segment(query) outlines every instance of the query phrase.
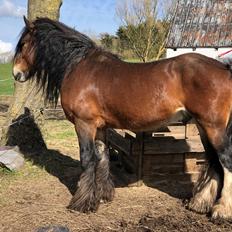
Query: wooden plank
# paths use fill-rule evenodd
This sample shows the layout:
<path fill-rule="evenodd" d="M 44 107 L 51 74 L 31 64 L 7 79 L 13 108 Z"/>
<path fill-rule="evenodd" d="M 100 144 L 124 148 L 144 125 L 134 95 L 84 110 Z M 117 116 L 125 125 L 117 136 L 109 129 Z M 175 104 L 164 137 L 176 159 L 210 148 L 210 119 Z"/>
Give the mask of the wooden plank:
<path fill-rule="evenodd" d="M 184 167 L 185 173 L 191 173 L 198 172 L 196 161 L 196 159 L 194 158 L 192 159 L 185 159 L 185 165 Z"/>
<path fill-rule="evenodd" d="M 156 139 L 145 141 L 144 149 L 144 153 L 145 155 L 152 154 L 169 154 L 183 153 L 200 152 L 204 152 L 204 149 L 202 144 L 200 140 L 198 139 L 188 139 L 186 140 L 182 139 L 176 140 L 178 139 L 171 139 L 163 138 L 165 139 L 157 138 Z M 139 147 L 135 144 L 134 143 L 133 149 L 133 153 L 137 154 L 139 151 Z"/>
<path fill-rule="evenodd" d="M 205 169 L 206 163 L 204 163 L 198 164 L 197 162 L 197 172 L 199 173 L 203 172 L 201 171 Z"/>
<path fill-rule="evenodd" d="M 144 132 L 143 132 L 136 134 L 137 139 L 139 142 L 139 149 L 137 161 L 137 175 L 138 179 L 137 184 L 139 186 L 141 186 L 143 182 L 142 180 L 143 170 L 143 165 L 144 149 L 144 136 L 145 136 Z"/>
<path fill-rule="evenodd" d="M 162 132 L 161 131 L 157 132 L 155 132 L 153 133 L 153 137 L 166 136 L 164 137 L 168 136 L 178 139 L 185 139 L 185 125 L 181 125 L 183 124 L 176 126 L 167 126 L 167 130 Z"/>
<path fill-rule="evenodd" d="M 184 164 L 184 154 L 153 154 L 149 154 L 144 157 L 144 162 L 150 162 L 152 164 L 156 165 L 169 164 L 182 163 L 183 166 Z"/>
<path fill-rule="evenodd" d="M 121 151 L 127 154 L 128 156 L 130 153 L 130 140 L 126 139 L 114 130 L 112 129 L 108 129 L 107 132 L 107 136 L 106 134 L 107 140 L 107 141 L 110 145 L 111 144 Z"/>
<path fill-rule="evenodd" d="M 200 152 L 196 153 L 197 152 L 194 152 L 190 153 L 186 153 L 185 155 L 185 159 L 189 159 L 196 158 L 197 160 L 197 162 L 206 161 L 206 157 L 204 152 Z"/>
<path fill-rule="evenodd" d="M 143 179 L 146 184 L 147 182 L 152 183 L 170 182 L 174 183 L 176 182 L 185 184 L 189 183 L 193 183 L 196 182 L 199 176 L 199 173 L 195 173 L 191 174 L 165 174 L 149 175 L 145 175 L 144 174 Z"/>
<path fill-rule="evenodd" d="M 191 173 L 198 172 L 203 168 L 206 163 L 205 154 L 203 153 L 186 153 L 185 156 L 185 172 L 187 173 Z"/>
<path fill-rule="evenodd" d="M 187 124 L 186 127 L 186 138 L 196 137 L 194 136 L 196 136 L 200 138 L 199 136 L 199 132 L 197 128 L 196 124 L 192 123 L 191 124 Z"/>
<path fill-rule="evenodd" d="M 123 137 L 125 137 L 125 132 L 126 134 L 125 130 L 121 129 L 114 129 L 114 131 Z"/>
<path fill-rule="evenodd" d="M 143 174 L 145 175 L 149 175 L 153 176 L 159 174 L 183 174 L 184 172 L 184 165 L 182 164 L 163 165 L 155 166 L 156 165 L 151 166 L 147 165 L 147 167 L 144 162 Z"/>
<path fill-rule="evenodd" d="M 136 133 L 133 132 L 128 130 L 125 130 L 125 137 L 129 136 L 127 137 L 131 139 L 136 139 Z"/>
<path fill-rule="evenodd" d="M 127 172 L 131 173 L 135 173 L 138 171 L 136 170 L 137 164 L 137 159 L 132 159 L 131 156 L 126 155 L 122 154 L 121 155 L 121 161 L 123 166 Z"/>

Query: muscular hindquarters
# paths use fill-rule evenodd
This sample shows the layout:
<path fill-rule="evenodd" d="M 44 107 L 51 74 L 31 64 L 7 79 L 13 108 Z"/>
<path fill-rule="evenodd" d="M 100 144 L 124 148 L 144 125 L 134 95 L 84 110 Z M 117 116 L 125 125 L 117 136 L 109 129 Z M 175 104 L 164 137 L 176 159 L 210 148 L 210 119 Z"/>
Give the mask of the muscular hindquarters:
<path fill-rule="evenodd" d="M 232 107 L 232 76 L 230 70 L 226 69 L 222 64 L 209 58 L 203 57 L 204 59 L 200 56 L 201 57 L 190 62 L 185 61 L 185 64 L 182 69 L 182 84 L 184 92 L 185 98 L 185 107 L 198 121 L 202 125 L 210 127 L 212 123 L 215 126 L 216 123 L 218 127 L 226 127 L 228 123 L 230 116 Z"/>

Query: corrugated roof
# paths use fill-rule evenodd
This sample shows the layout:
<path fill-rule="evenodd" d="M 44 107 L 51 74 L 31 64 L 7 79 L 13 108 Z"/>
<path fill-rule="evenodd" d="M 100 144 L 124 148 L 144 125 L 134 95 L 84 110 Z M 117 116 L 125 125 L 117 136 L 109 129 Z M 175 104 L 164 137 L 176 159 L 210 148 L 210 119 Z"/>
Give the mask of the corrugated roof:
<path fill-rule="evenodd" d="M 168 38 L 166 47 L 172 48 L 185 47 L 232 47 L 232 0 L 178 0 L 176 6 L 174 9 L 174 14 L 172 24 Z"/>

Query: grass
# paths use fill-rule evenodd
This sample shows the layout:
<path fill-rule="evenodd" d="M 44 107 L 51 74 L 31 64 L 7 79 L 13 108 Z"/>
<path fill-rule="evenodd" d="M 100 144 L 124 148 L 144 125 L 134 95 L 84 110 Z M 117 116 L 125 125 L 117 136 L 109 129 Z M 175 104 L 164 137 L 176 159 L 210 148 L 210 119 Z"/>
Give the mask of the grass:
<path fill-rule="evenodd" d="M 12 95 L 13 93 L 14 86 L 13 84 L 12 71 L 12 64 L 10 63 L 6 63 L 8 64 L 0 64 L 0 95 Z"/>
<path fill-rule="evenodd" d="M 63 141 L 69 140 L 75 138 L 76 140 L 76 134 L 73 125 L 69 122 L 65 120 L 55 121 L 56 120 L 52 121 L 47 121 L 46 124 L 46 128 L 48 132 L 46 138 L 47 141 L 48 139 L 48 142 L 52 140 L 60 140 L 58 141 L 65 140 Z M 60 129 L 54 129 L 54 127 L 58 127 Z"/>
<path fill-rule="evenodd" d="M 124 61 L 132 63 L 141 63 L 142 61 L 137 58 L 130 58 L 128 59 L 124 59 Z"/>
<path fill-rule="evenodd" d="M 31 178 L 33 177 L 37 177 L 42 174 L 41 173 L 45 172 L 42 168 L 38 167 L 31 162 L 32 161 L 25 160 L 25 163 L 23 168 L 18 171 L 11 171 L 8 169 L 4 167 L 0 167 L 0 193 L 2 188 L 2 185 L 7 184 L 5 185 L 9 184 L 9 181 L 15 181 L 21 178 L 23 178 L 23 179 L 27 177 Z"/>

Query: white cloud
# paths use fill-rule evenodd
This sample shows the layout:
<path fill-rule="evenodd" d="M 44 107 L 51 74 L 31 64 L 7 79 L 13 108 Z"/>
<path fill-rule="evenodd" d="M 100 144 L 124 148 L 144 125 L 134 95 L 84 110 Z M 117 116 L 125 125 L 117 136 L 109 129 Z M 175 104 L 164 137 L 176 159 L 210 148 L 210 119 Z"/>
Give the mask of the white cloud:
<path fill-rule="evenodd" d="M 13 45 L 11 43 L 5 42 L 4 42 L 0 40 L 0 54 L 3 53 L 9 52 L 13 50 Z"/>
<path fill-rule="evenodd" d="M 12 4 L 11 0 L 3 0 L 2 4 L 0 4 L 0 17 L 7 16 L 20 17 L 24 15 L 26 15 L 26 8 L 21 6 L 16 6 L 13 2 Z"/>

